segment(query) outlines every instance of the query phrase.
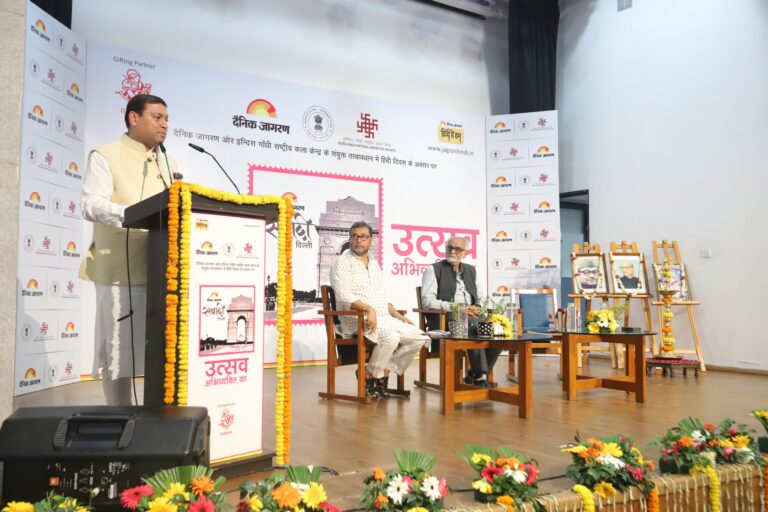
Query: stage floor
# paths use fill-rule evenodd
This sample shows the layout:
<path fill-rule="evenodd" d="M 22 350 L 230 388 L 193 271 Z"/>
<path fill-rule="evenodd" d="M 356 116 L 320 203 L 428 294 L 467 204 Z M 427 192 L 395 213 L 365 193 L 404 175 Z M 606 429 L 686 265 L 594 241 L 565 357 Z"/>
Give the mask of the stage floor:
<path fill-rule="evenodd" d="M 345 508 L 352 508 L 363 487 L 362 481 L 376 464 L 388 469 L 394 467 L 393 448 L 421 450 L 436 455 L 438 462 L 432 473 L 448 478 L 453 490 L 468 490 L 472 473 L 455 452 L 467 444 L 508 446 L 539 460 L 544 493 L 565 490 L 572 484 L 562 476 L 569 461 L 569 455 L 560 453 L 559 446 L 572 440 L 577 433 L 583 437 L 629 434 L 645 455 L 657 459 L 659 453 L 646 446 L 682 418 L 693 415 L 713 424 L 728 416 L 744 423 L 762 435 L 761 426 L 751 417 L 750 410 L 764 407 L 768 376 L 708 371 L 697 377 L 662 377 L 660 372 L 647 379 L 647 403 L 637 404 L 633 395 L 618 391 L 599 389 L 580 392 L 576 401 L 565 401 L 557 375 L 560 361 L 557 357 L 535 356 L 534 360 L 532 413 L 529 419 L 519 419 L 516 407 L 500 403 L 484 402 L 457 407 L 453 414 L 444 417 L 440 412 L 440 395 L 437 391 L 412 388 L 418 365 L 413 363 L 406 376 L 407 387 L 413 390 L 410 399 L 389 398 L 367 405 L 321 400 L 316 393 L 325 386 L 325 366 L 295 367 L 292 372 L 293 419 L 290 463 L 322 465 L 340 473 L 338 477 L 324 476 L 322 480 L 333 502 Z M 14 407 L 53 405 L 96 405 L 104 403 L 100 382 L 82 382 L 15 398 Z M 274 447 L 273 411 L 275 382 L 275 370 L 266 370 L 265 377 L 264 447 Z M 337 386 L 354 393 L 354 367 L 349 366 L 337 369 Z M 592 358 L 589 364 L 589 373 L 607 376 L 618 373 L 607 360 Z M 470 504 L 471 492 L 460 493 L 449 501 L 449 505 Z M 506 380 L 507 359 L 501 356 L 496 367 L 499 378 Z M 246 478 L 258 479 L 263 473 L 230 479 L 226 488 L 233 489 Z M 437 379 L 438 360 L 429 360 L 430 381 Z M 139 379 L 136 386 L 141 397 L 143 380 Z"/>

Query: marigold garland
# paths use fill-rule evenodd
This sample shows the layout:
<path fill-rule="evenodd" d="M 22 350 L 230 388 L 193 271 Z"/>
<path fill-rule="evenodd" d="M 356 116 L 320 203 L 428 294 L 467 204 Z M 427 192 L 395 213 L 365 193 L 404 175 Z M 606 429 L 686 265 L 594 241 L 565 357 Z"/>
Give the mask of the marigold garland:
<path fill-rule="evenodd" d="M 278 227 L 277 330 L 277 387 L 275 409 L 276 461 L 279 465 L 289 463 L 291 414 L 290 407 L 291 401 L 290 386 L 292 355 L 292 222 L 294 211 L 290 198 L 272 195 L 244 195 L 227 193 L 202 186 L 176 181 L 169 191 L 168 254 L 166 273 L 166 358 L 164 384 L 164 403 L 171 405 L 186 405 L 188 397 L 188 343 L 178 341 L 188 339 L 190 225 L 192 206 L 192 194 L 235 204 L 256 205 L 276 204 L 279 210 Z"/>
<path fill-rule="evenodd" d="M 648 495 L 646 503 L 648 512 L 659 512 L 660 508 L 660 501 L 657 487 L 654 487 Z"/>
<path fill-rule="evenodd" d="M 721 487 L 718 475 L 712 466 L 701 467 L 703 466 L 696 466 L 690 469 L 690 474 L 694 475 L 700 472 L 703 472 L 708 474 L 710 478 L 709 486 L 709 490 L 710 512 L 721 512 L 721 506 L 720 500 L 721 494 Z"/>
<path fill-rule="evenodd" d="M 763 509 L 768 508 L 768 456 L 765 456 L 763 459 L 766 464 L 763 469 L 763 487 L 764 491 L 763 502 Z"/>
<path fill-rule="evenodd" d="M 573 486 L 572 490 L 580 496 L 582 503 L 582 508 L 583 512 L 595 512 L 595 505 L 594 498 L 591 491 L 585 486 L 578 484 Z"/>

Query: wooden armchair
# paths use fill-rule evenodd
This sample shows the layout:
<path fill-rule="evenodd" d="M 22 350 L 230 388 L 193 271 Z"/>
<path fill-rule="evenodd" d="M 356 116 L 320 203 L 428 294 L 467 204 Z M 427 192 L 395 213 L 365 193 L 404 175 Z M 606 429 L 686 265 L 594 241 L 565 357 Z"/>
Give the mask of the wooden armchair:
<path fill-rule="evenodd" d="M 327 387 L 326 392 L 319 392 L 319 397 L 327 399 L 339 399 L 368 404 L 372 402 L 372 397 L 365 395 L 365 365 L 375 345 L 364 337 L 365 314 L 363 311 L 351 310 L 337 310 L 335 296 L 332 286 L 322 285 L 321 290 L 323 309 L 317 312 L 324 316 L 327 340 Z M 338 366 L 357 364 L 358 379 L 356 395 L 341 394 L 336 392 L 336 386 L 335 371 Z M 351 338 L 344 338 L 335 328 L 340 324 L 339 316 L 351 316 L 357 318 L 357 332 Z M 393 394 L 409 396 L 410 392 L 404 389 L 404 376 L 398 375 L 397 390 L 388 390 Z"/>
<path fill-rule="evenodd" d="M 440 384 L 431 383 L 427 381 L 427 359 L 440 358 L 439 344 L 439 340 L 432 340 L 430 348 L 422 347 L 419 356 L 419 379 L 414 381 L 414 385 L 419 387 L 441 390 Z M 442 309 L 429 309 L 423 307 L 421 296 L 421 287 L 416 287 L 417 307 L 412 310 L 419 314 L 419 328 L 423 331 L 427 331 L 427 314 L 439 315 L 439 329 L 444 331 L 447 330 L 447 312 Z"/>

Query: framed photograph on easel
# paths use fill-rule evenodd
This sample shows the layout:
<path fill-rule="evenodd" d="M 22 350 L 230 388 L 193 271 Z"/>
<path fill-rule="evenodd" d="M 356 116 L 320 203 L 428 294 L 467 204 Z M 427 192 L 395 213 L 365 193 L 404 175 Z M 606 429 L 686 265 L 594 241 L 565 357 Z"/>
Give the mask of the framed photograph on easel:
<path fill-rule="evenodd" d="M 684 264 L 682 263 L 670 265 L 670 270 L 672 274 L 672 278 L 668 286 L 671 289 L 676 291 L 675 295 L 673 295 L 673 302 L 679 302 L 691 300 Z M 653 268 L 656 288 L 659 289 L 659 283 L 662 277 L 662 264 L 654 263 Z M 662 300 L 660 296 L 658 300 Z"/>
<path fill-rule="evenodd" d="M 609 255 L 613 288 L 615 293 L 638 294 L 649 294 L 647 274 L 643 253 L 627 253 L 617 254 L 611 253 Z"/>
<path fill-rule="evenodd" d="M 573 281 L 574 293 L 584 295 L 601 294 L 608 293 L 605 264 L 602 254 L 583 254 L 571 253 L 571 266 Z"/>

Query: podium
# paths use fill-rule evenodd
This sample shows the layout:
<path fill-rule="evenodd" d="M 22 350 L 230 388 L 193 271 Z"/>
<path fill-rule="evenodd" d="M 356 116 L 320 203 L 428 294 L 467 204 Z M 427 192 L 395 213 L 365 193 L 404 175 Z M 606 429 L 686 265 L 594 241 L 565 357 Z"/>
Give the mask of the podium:
<path fill-rule="evenodd" d="M 148 254 L 144 406 L 156 407 L 167 405 L 207 406 L 211 420 L 211 465 L 239 466 L 245 463 L 252 468 L 261 461 L 264 468 L 271 466 L 271 454 L 265 454 L 261 446 L 264 321 L 264 281 L 266 225 L 278 221 L 278 204 L 240 204 L 195 193 L 195 185 L 180 184 L 126 209 L 124 227 L 148 230 Z M 180 297 L 178 310 L 169 306 L 169 248 L 183 253 L 185 243 L 188 257 L 186 282 L 179 274 Z M 254 435 L 258 435 L 257 449 L 250 450 L 243 446 L 243 439 L 253 442 Z M 191 208 L 180 214 L 182 197 L 191 198 Z M 179 222 L 180 215 L 191 228 L 183 235 Z M 177 340 L 178 348 L 169 347 L 169 339 Z M 176 219 L 174 229 L 169 231 L 169 219 Z M 186 336 L 180 326 L 182 320 L 188 328 Z M 254 385 L 258 390 L 258 396 L 254 397 Z M 245 197 L 223 194 L 235 198 Z"/>

